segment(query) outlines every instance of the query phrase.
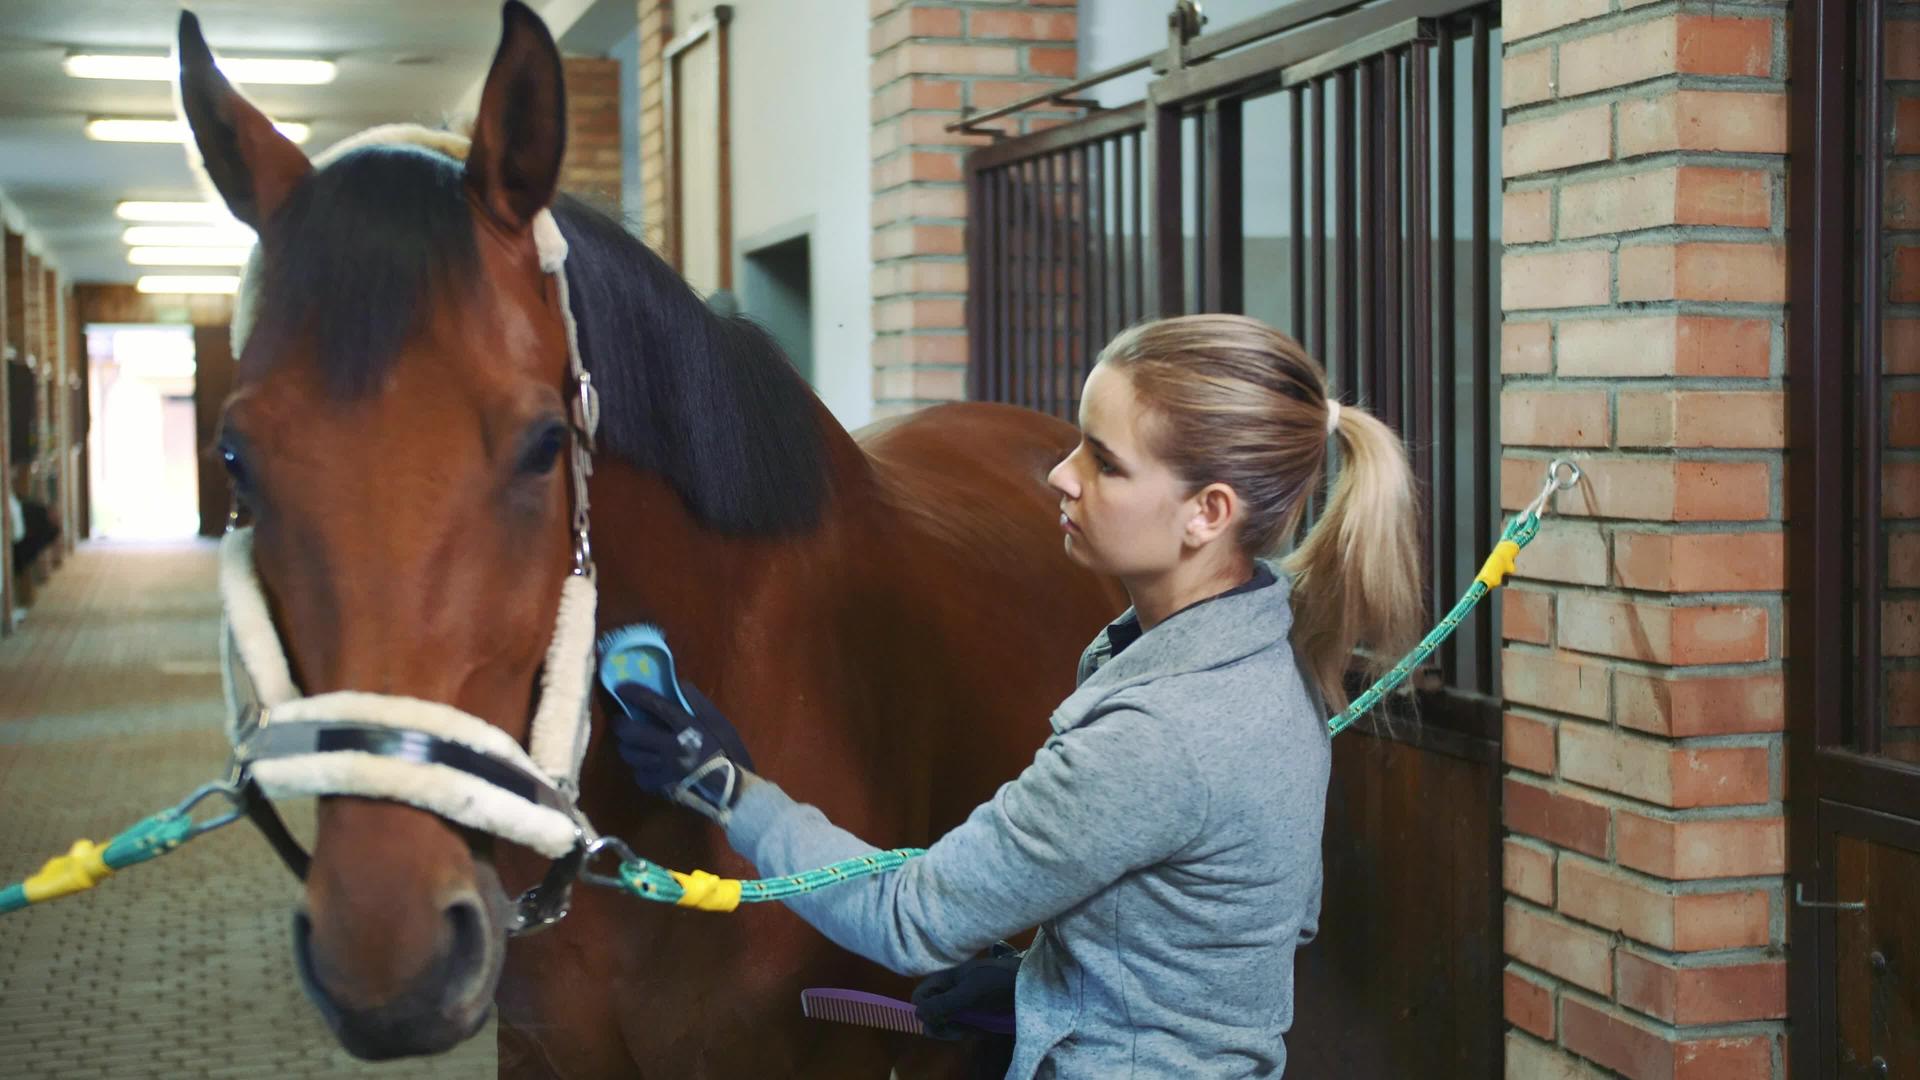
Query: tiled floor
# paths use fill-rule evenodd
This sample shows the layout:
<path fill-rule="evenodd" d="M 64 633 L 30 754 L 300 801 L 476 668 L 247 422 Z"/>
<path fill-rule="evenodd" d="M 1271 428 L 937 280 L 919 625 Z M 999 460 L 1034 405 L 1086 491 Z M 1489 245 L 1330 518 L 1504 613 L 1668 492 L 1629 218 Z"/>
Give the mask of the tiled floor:
<path fill-rule="evenodd" d="M 492 1028 L 442 1059 L 369 1066 L 340 1051 L 299 989 L 289 949 L 289 912 L 297 887 L 262 840 L 245 825 L 236 825 L 111 879 L 90 893 L 0 917 L 0 1074 L 10 1077 L 270 1077 L 276 1080 L 347 1077 L 483 1077 L 495 1074 Z M 52 579 L 16 635 L 0 640 L 0 881 L 17 881 L 81 836 L 102 839 L 223 773 L 226 756 L 216 655 L 219 607 L 215 584 L 216 549 L 210 544 L 132 545 L 85 545 Z M 288 817 L 298 834 L 310 829 L 310 806 L 292 803 Z"/>

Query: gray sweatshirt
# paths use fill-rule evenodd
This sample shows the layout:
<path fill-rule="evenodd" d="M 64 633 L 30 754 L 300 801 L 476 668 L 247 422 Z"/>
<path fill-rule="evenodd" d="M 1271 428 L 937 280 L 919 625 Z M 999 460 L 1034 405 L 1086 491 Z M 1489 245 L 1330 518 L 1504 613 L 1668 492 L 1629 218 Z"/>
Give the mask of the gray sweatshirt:
<path fill-rule="evenodd" d="M 1131 610 L 1094 640 L 1081 659 L 1078 688 L 1053 712 L 1051 734 L 1029 767 L 921 856 L 896 871 L 787 901 L 790 907 L 836 943 L 901 973 L 918 976 L 951 966 L 1028 927 L 1040 928 L 1017 976 L 1015 1048 L 1009 1078 L 1279 1077 L 1293 1014 L 1294 951 L 1316 931 L 1321 881 L 1321 840 L 1331 756 L 1324 711 L 1306 685 L 1291 646 L 1288 581 L 1214 598 L 1178 613 L 1140 636 Z M 764 780 L 744 790 L 727 829 L 731 844 L 766 876 L 790 874 L 875 850 Z"/>

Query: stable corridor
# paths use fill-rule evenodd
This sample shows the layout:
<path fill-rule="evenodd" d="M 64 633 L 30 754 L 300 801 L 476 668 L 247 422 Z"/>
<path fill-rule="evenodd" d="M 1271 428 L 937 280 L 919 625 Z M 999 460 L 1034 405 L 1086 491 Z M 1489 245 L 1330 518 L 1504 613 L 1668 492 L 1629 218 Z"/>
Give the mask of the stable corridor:
<path fill-rule="evenodd" d="M 241 823 L 116 876 L 91 892 L 0 917 L 0 1059 L 9 1075 L 44 1077 L 273 1077 L 277 1080 L 344 1077 L 476 1077 L 495 1072 L 492 1028 L 445 1058 L 373 1066 L 356 1061 L 338 1047 L 298 986 L 289 946 L 289 916 L 297 886 L 262 840 Z M 17 634 L 0 641 L 0 878 L 17 881 L 82 836 L 99 841 L 223 773 L 226 757 L 217 651 L 219 604 L 215 583 L 217 549 L 210 540 L 161 544 L 84 544 L 43 591 Z M 310 837 L 311 803 L 286 806 L 295 833 Z"/>

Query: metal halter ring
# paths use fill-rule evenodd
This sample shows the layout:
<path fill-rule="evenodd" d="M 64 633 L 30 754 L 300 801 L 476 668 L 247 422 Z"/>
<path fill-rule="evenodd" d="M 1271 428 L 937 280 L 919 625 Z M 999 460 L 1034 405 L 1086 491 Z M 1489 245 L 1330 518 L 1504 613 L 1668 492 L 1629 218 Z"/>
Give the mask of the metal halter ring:
<path fill-rule="evenodd" d="M 603 835 L 594 839 L 585 849 L 585 855 L 578 872 L 578 879 L 589 883 L 616 888 L 624 887 L 624 882 L 616 876 L 598 873 L 592 868 L 601 853 L 612 851 L 622 863 L 638 862 L 638 857 L 629 846 L 617 836 Z"/>
<path fill-rule="evenodd" d="M 1554 459 L 1547 464 L 1544 483 L 1540 492 L 1525 508 L 1525 514 L 1536 516 L 1545 509 L 1548 502 L 1556 492 L 1570 490 L 1577 486 L 1583 475 L 1579 467 L 1568 459 Z"/>

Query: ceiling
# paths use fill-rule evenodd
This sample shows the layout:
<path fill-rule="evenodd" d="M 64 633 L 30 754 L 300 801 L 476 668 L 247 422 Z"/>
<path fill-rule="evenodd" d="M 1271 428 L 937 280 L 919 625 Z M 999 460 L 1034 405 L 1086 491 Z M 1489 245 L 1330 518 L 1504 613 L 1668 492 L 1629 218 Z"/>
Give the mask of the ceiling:
<path fill-rule="evenodd" d="M 0 213 L 72 282 L 130 282 L 140 273 L 127 262 L 113 205 L 123 199 L 179 200 L 204 197 L 180 145 L 94 142 L 82 132 L 87 118 L 102 115 L 172 118 L 174 89 L 168 83 L 75 79 L 64 74 L 61 61 L 74 50 L 170 52 L 178 30 L 179 0 L 3 0 L 5 19 L 0 21 Z M 336 80 L 323 86 L 249 86 L 242 91 L 274 119 L 310 122 L 309 155 L 370 124 L 408 120 L 438 125 L 470 111 L 500 30 L 500 0 L 198 0 L 191 4 L 214 51 L 231 55 L 294 55 L 336 60 Z M 634 28 L 635 0 L 532 0 L 567 51 L 603 55 Z"/>

